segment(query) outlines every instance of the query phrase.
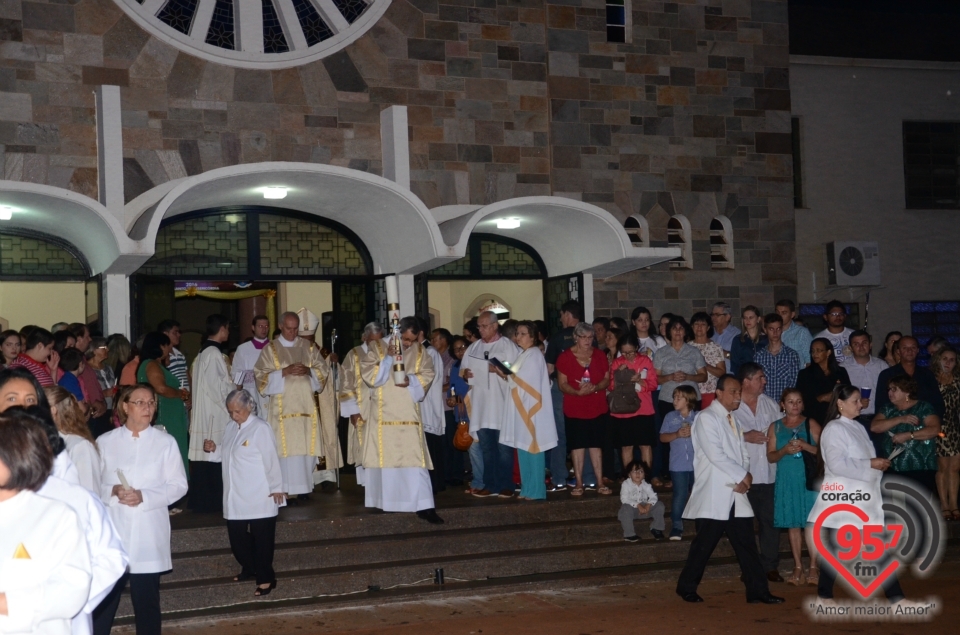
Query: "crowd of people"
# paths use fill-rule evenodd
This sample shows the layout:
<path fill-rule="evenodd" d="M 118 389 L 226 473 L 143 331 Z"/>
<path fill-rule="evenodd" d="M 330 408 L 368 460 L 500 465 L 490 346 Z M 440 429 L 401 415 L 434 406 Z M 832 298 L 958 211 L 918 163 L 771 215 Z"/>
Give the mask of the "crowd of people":
<path fill-rule="evenodd" d="M 742 308 L 742 330 L 733 325 L 730 305 L 718 301 L 707 314 L 654 316 L 642 306 L 629 319 L 598 318 L 587 324 L 576 301 L 561 306 L 561 329 L 550 336 L 543 321 L 504 320 L 485 310 L 457 335 L 417 317 L 404 317 L 389 332 L 376 322 L 364 326 L 362 341 L 341 359 L 315 340 L 318 321 L 309 311 L 283 313 L 272 339 L 267 316 L 252 319 L 253 337 L 234 350 L 226 350 L 231 324 L 223 315 L 209 315 L 201 351 L 189 366 L 180 346 L 180 324 L 168 319 L 133 345 L 122 335 L 95 338 L 84 324 L 61 324 L 0 332 L 0 527 L 0 543 L 30 565 L 0 563 L 0 631 L 109 633 L 122 591 L 129 585 L 138 633 L 160 633 L 160 575 L 171 569 L 170 518 L 184 509 L 222 514 L 239 571 L 236 582 L 255 581 L 254 595 L 261 598 L 277 586 L 272 564 L 278 508 L 303 500 L 345 462 L 354 465 L 367 505 L 388 512 L 413 512 L 428 523 L 441 524 L 433 495 L 452 486 L 471 496 L 543 500 L 550 493 L 613 495 L 619 485 L 624 540 L 639 543 L 634 521 L 648 518 L 653 539 L 682 540 L 685 519 L 695 521 L 696 533 L 676 591 L 685 601 L 701 601 L 695 590 L 714 546 L 727 534 L 741 564 L 748 602 L 778 603 L 768 583 L 783 582 L 778 563 L 781 531 L 787 529 L 795 567 L 786 583 L 817 585 L 820 597 L 831 598 L 835 572 L 819 561 L 808 537 L 809 567 L 802 566 L 804 530 L 819 511 L 808 459 L 816 456 L 821 474 L 878 493 L 881 472 L 896 473 L 938 495 L 945 520 L 960 520 L 956 499 L 960 474 L 960 372 L 956 351 L 943 337 L 929 340 L 930 368 L 917 364 L 921 345 L 915 337 L 891 332 L 874 358 L 870 333 L 847 328 L 844 304 L 827 304 L 824 331 L 814 336 L 796 320 L 796 305 L 784 299 L 766 316 L 754 305 Z M 38 591 L 58 593 L 55 609 L 30 599 Z M 345 458 L 338 437 L 341 417 L 348 421 Z M 903 597 L 894 577 L 884 588 L 889 598 Z M 862 473 L 851 473 L 849 457 L 862 459 Z M 657 495 L 672 490 L 670 511 Z M 12 513 L 30 522 L 8 524 Z"/>

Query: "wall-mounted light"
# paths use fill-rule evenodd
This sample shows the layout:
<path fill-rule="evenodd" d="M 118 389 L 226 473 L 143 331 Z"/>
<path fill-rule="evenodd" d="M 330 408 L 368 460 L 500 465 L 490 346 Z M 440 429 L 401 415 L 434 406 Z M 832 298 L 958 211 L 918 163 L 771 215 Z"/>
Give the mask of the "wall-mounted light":
<path fill-rule="evenodd" d="M 6 205 L 0 205 L 0 220 L 11 220 L 13 215 L 14 208 Z"/>
<path fill-rule="evenodd" d="M 504 218 L 496 219 L 496 225 L 498 229 L 515 229 L 520 227 L 521 222 L 519 218 L 512 217 L 510 218 Z"/>
<path fill-rule="evenodd" d="M 261 189 L 265 199 L 282 199 L 286 197 L 288 190 L 286 187 L 278 186 L 268 186 Z"/>

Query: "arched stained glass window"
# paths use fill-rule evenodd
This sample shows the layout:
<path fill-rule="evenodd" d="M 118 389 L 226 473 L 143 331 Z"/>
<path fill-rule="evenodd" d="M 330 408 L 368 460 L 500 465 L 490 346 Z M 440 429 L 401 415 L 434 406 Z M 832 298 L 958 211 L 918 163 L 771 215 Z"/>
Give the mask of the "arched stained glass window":
<path fill-rule="evenodd" d="M 26 233 L 6 231 L 0 233 L 0 276 L 12 278 L 40 278 L 86 280 L 90 275 L 88 266 L 69 246 L 54 238 Z"/>
<path fill-rule="evenodd" d="M 137 273 L 146 275 L 179 278 L 269 280 L 306 278 L 368 276 L 372 270 L 369 254 L 361 242 L 344 227 L 305 214 L 283 213 L 261 207 L 196 213 L 186 217 L 176 217 L 164 223 L 158 233 L 154 255 Z"/>
<path fill-rule="evenodd" d="M 428 272 L 429 278 L 539 278 L 544 276 L 546 270 L 539 256 L 534 249 L 522 242 L 490 234 L 474 234 L 470 237 L 466 257 L 447 263 Z"/>

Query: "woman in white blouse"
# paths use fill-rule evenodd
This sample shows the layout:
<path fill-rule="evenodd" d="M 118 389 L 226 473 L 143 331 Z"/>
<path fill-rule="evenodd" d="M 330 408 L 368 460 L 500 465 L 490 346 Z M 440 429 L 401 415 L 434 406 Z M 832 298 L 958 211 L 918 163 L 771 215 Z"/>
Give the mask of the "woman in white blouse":
<path fill-rule="evenodd" d="M 823 522 L 823 544 L 836 553 L 836 535 L 839 528 L 849 524 L 861 529 L 866 524 L 883 524 L 884 517 L 881 488 L 882 473 L 890 467 L 890 461 L 884 458 L 877 458 L 874 446 L 865 428 L 856 420 L 862 407 L 860 390 L 848 385 L 840 385 L 835 388 L 825 417 L 826 423 L 820 435 L 819 445 L 823 468 L 823 479 L 820 492 L 808 519 L 808 526 L 811 530 L 821 513 L 839 503 L 829 494 L 837 492 L 858 492 L 869 495 L 868 499 L 853 503 L 869 516 L 867 522 L 852 513 L 832 513 Z M 832 598 L 836 574 L 828 559 L 822 558 L 817 596 L 824 599 Z M 882 586 L 886 597 L 894 602 L 905 596 L 894 573 Z"/>
<path fill-rule="evenodd" d="M 57 386 L 43 388 L 50 406 L 51 416 L 65 443 L 67 451 L 78 472 L 81 486 L 100 496 L 102 462 L 93 437 L 86 422 L 86 417 L 75 397 L 65 388 Z"/>
<path fill-rule="evenodd" d="M 97 443 L 103 463 L 101 479 L 101 499 L 106 504 L 129 557 L 129 574 L 120 580 L 95 617 L 95 627 L 99 633 L 103 623 L 112 623 L 123 590 L 129 579 L 138 635 L 159 635 L 161 628 L 160 599 L 160 574 L 172 570 L 168 506 L 185 495 L 188 488 L 183 463 L 176 440 L 168 434 L 151 426 L 157 409 L 156 393 L 150 385 L 138 384 L 124 392 L 117 401 L 118 413 L 122 426 L 99 437 Z"/>
<path fill-rule="evenodd" d="M 221 448 L 223 485 L 223 506 L 232 552 L 242 568 L 234 581 L 245 581 L 255 577 L 257 586 L 254 595 L 258 597 L 267 595 L 277 586 L 273 567 L 276 521 L 279 506 L 285 504 L 286 495 L 282 490 L 282 478 L 274 433 L 268 423 L 253 414 L 257 403 L 247 390 L 234 390 L 226 398 L 226 407 L 235 425 L 228 424 L 224 432 Z M 204 451 L 213 452 L 218 449 L 213 441 L 205 440 Z"/>
<path fill-rule="evenodd" d="M 51 473 L 53 458 L 46 434 L 41 427 L 19 418 L 0 417 L 0 633 L 38 633 L 44 635 L 70 635 L 71 619 L 82 610 L 88 599 L 91 581 L 91 567 L 88 547 L 75 513 L 63 503 L 36 494 Z"/>

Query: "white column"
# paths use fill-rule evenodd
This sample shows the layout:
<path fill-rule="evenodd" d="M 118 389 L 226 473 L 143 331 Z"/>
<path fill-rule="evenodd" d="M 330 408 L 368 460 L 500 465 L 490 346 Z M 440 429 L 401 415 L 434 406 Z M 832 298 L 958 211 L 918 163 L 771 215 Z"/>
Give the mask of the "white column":
<path fill-rule="evenodd" d="M 239 26 L 235 31 L 239 41 L 235 43 L 236 48 L 245 52 L 264 53 L 262 3 L 248 0 L 241 2 L 234 3 L 235 11 L 235 24 Z"/>
<path fill-rule="evenodd" d="M 127 337 L 131 337 L 130 326 L 130 307 L 131 301 L 129 276 L 121 274 L 104 274 L 101 281 L 102 307 L 104 312 L 103 321 L 104 332 L 108 334 L 121 333 Z"/>
<path fill-rule="evenodd" d="M 401 317 L 411 316 L 416 315 L 417 309 L 415 296 L 414 275 L 401 274 L 397 276 L 398 280 L 399 294 Z"/>
<path fill-rule="evenodd" d="M 381 111 L 381 136 L 383 171 L 383 177 L 391 180 L 406 189 L 410 189 L 410 169 L 407 106 L 391 106 Z"/>
<path fill-rule="evenodd" d="M 582 304 L 583 308 L 583 321 L 590 325 L 594 318 L 594 292 L 593 275 L 589 273 L 583 273 Z"/>
<path fill-rule="evenodd" d="M 99 86 L 95 89 L 98 166 L 98 196 L 100 203 L 113 213 L 115 217 L 123 223 L 124 197 L 123 166 L 123 151 L 121 113 L 120 91 L 118 86 Z"/>

